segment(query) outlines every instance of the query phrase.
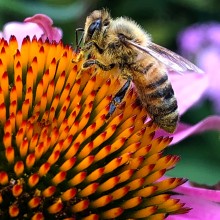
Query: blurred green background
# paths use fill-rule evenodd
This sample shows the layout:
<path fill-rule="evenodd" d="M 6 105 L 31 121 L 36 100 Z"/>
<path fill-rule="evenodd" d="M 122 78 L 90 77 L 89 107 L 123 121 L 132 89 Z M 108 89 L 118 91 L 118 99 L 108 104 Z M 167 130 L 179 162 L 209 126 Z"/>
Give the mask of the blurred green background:
<path fill-rule="evenodd" d="M 177 37 L 179 32 L 194 23 L 201 23 L 209 21 L 220 21 L 220 1 L 216 0 L 124 0 L 80 0 L 76 1 L 72 0 L 43 0 L 39 1 L 35 0 L 0 0 L 0 29 L 6 23 L 10 21 L 22 21 L 26 17 L 31 16 L 37 13 L 45 13 L 53 19 L 54 25 L 62 28 L 64 42 L 70 44 L 74 43 L 74 32 L 77 27 L 83 27 L 87 15 L 95 9 L 106 8 L 110 10 L 113 17 L 122 16 L 128 16 L 135 20 L 149 32 L 156 43 L 178 52 Z M 166 153 L 174 153 L 180 155 L 181 159 L 176 168 L 169 172 L 170 175 L 186 177 L 193 181 L 212 185 L 216 183 L 220 180 L 220 132 L 213 131 L 190 137 L 178 144 L 168 149 Z M 206 100 L 186 113 L 182 118 L 183 121 L 194 124 L 209 115 L 214 114 L 211 102 Z"/>

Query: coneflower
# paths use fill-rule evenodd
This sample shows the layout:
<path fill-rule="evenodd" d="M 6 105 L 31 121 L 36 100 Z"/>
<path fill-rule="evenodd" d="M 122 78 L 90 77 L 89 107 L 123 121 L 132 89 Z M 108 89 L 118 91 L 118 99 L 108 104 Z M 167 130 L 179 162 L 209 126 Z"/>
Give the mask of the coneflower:
<path fill-rule="evenodd" d="M 40 40 L 25 38 L 19 50 L 15 36 L 11 36 L 9 43 L 5 39 L 0 39 L 0 126 L 1 130 L 0 159 L 0 219 L 29 219 L 36 220 L 49 219 L 84 220 L 107 219 L 151 219 L 160 220 L 171 214 L 184 213 L 189 210 L 178 199 L 172 198 L 172 189 L 184 183 L 186 179 L 176 178 L 161 179 L 166 171 L 174 167 L 179 158 L 178 156 L 161 154 L 171 141 L 169 137 L 153 138 L 157 127 L 150 121 L 146 124 L 147 112 L 137 101 L 137 94 L 131 89 L 126 93 L 122 103 L 117 105 L 113 113 L 110 108 L 117 93 L 121 87 L 121 82 L 117 74 L 105 73 L 98 69 L 92 68 L 85 70 L 81 69 L 81 63 L 72 62 L 76 56 L 70 46 L 65 46 L 61 43 L 51 43 Z"/>

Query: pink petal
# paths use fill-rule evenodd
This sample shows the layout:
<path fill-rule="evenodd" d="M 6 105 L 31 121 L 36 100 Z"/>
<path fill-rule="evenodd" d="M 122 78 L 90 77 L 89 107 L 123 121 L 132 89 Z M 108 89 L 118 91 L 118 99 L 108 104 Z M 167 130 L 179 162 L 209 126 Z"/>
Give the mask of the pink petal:
<path fill-rule="evenodd" d="M 179 195 L 175 197 L 181 200 L 181 202 L 185 203 L 187 207 L 191 207 L 193 209 L 189 211 L 189 212 L 185 214 L 169 216 L 167 219 L 168 220 L 219 220 L 220 218 L 220 206 L 219 204 L 202 199 L 195 196 L 181 196 Z"/>
<path fill-rule="evenodd" d="M 185 195 L 192 196 L 206 200 L 209 200 L 215 202 L 220 202 L 220 190 L 215 190 L 203 188 L 199 188 L 197 187 L 191 186 L 190 182 L 187 182 L 182 185 L 176 188 L 174 191 Z"/>
<path fill-rule="evenodd" d="M 199 100 L 204 92 L 207 88 L 208 86 L 208 78 L 207 74 L 189 73 L 185 73 L 182 77 L 180 74 L 174 73 L 170 73 L 169 76 L 171 82 L 178 102 L 178 107 L 180 115 L 181 115 L 185 112 L 194 104 Z"/>
<path fill-rule="evenodd" d="M 202 188 L 195 187 L 190 185 L 190 182 L 187 182 L 182 185 L 176 188 L 174 191 L 181 194 L 182 195 L 178 195 L 174 196 L 178 199 L 180 199 L 182 203 L 185 203 L 185 206 L 192 208 L 188 213 L 181 215 L 168 216 L 168 220 L 181 220 L 188 219 L 192 220 L 196 219 L 200 220 L 219 220 L 220 218 L 220 205 L 214 202 L 220 202 L 220 191 L 218 190 L 214 190 Z"/>
<path fill-rule="evenodd" d="M 55 40 L 57 42 L 59 42 L 62 36 L 62 32 L 61 29 L 54 27 L 52 27 L 53 23 L 52 19 L 45 15 L 41 14 L 37 14 L 32 17 L 27 18 L 23 21 L 26 22 L 30 22 L 38 24 L 41 29 L 43 30 L 44 34 L 44 39 L 48 38 L 50 41 Z"/>
<path fill-rule="evenodd" d="M 181 203 L 185 204 L 185 207 L 191 208 L 191 209 L 188 213 L 184 214 L 172 215 L 168 216 L 167 220 L 219 220 L 220 218 L 220 205 L 214 202 L 219 202 L 220 200 L 220 191 L 218 190 L 213 190 L 202 188 L 194 187 L 190 185 L 190 182 L 186 182 L 172 191 L 182 194 L 180 195 L 175 195 L 171 197 L 174 198 L 179 199 Z M 170 177 L 164 176 L 157 181 L 161 181 L 169 178 Z"/>
<path fill-rule="evenodd" d="M 171 144 L 175 144 L 179 142 L 185 138 L 191 135 L 203 132 L 209 130 L 220 130 L 220 116 L 210 116 L 208 117 L 196 124 L 192 126 L 187 124 L 181 123 L 180 122 L 176 130 L 172 136 L 173 136 L 173 140 L 172 140 Z M 171 135 L 162 130 L 161 130 L 157 132 L 156 133 L 156 137 L 160 136 Z"/>
<path fill-rule="evenodd" d="M 29 35 L 31 39 L 35 34 L 37 38 L 39 38 L 44 34 L 43 31 L 37 24 L 33 23 L 29 23 L 13 22 L 8 22 L 3 28 L 2 37 L 3 37 L 7 40 L 9 40 L 11 36 L 11 35 L 15 35 L 17 40 L 19 43 L 20 44 L 27 35 Z"/>

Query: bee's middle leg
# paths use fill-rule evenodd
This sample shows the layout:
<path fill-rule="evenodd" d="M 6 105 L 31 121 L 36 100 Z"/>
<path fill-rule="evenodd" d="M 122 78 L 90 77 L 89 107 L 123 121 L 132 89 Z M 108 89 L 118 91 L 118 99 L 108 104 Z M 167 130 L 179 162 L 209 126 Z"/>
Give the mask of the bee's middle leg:
<path fill-rule="evenodd" d="M 115 64 L 111 64 L 107 66 L 98 61 L 99 60 L 94 59 L 90 59 L 90 60 L 85 61 L 83 65 L 83 68 L 87 68 L 93 65 L 96 65 L 101 69 L 105 71 L 108 71 L 112 69 L 113 67 L 114 69 Z"/>

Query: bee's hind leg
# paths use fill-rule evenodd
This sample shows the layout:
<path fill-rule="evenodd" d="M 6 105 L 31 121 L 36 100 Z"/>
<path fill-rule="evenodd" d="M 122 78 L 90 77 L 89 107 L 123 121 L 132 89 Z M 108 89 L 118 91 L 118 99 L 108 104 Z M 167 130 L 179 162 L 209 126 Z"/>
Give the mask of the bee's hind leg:
<path fill-rule="evenodd" d="M 113 67 L 114 69 L 115 64 L 111 64 L 107 66 L 103 64 L 97 60 L 93 59 L 91 59 L 86 61 L 85 61 L 83 65 L 83 68 L 87 68 L 93 65 L 96 65 L 101 69 L 105 71 L 108 71 L 112 69 Z"/>

